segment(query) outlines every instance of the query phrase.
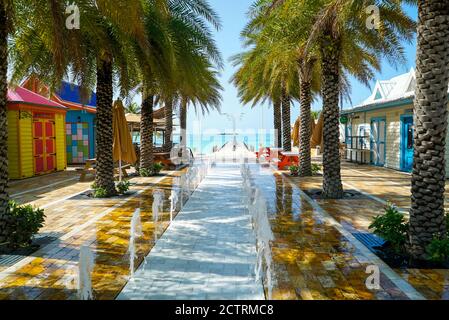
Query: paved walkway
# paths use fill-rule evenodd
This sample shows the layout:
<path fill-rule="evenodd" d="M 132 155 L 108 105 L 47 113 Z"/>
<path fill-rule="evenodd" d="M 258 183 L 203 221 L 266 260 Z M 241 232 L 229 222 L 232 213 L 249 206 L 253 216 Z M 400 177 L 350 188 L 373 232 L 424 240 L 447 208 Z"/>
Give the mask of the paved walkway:
<path fill-rule="evenodd" d="M 144 237 L 140 239 L 137 245 L 137 256 L 135 266 L 139 264 L 154 245 L 155 233 L 159 237 L 170 223 L 168 208 L 170 207 L 168 198 L 175 182 L 173 178 L 182 172 L 168 172 L 167 176 L 145 178 L 137 177 L 131 179 L 132 185 L 129 196 L 106 199 L 94 199 L 77 193 L 81 190 L 89 186 L 78 182 L 68 186 L 57 185 L 51 193 L 44 190 L 43 194 L 36 197 L 45 206 L 46 226 L 39 232 L 39 237 L 51 236 L 55 238 L 52 242 L 42 246 L 39 250 L 28 256 L 17 256 L 18 262 L 13 255 L 11 260 L 0 260 L 0 299 L 42 300 L 53 299 L 64 300 L 77 298 L 77 288 L 79 249 L 82 245 L 89 245 L 95 256 L 94 270 L 92 276 L 94 299 L 103 300 L 115 299 L 128 280 L 129 268 L 128 243 L 131 217 L 136 209 L 140 207 Z M 164 191 L 164 211 L 159 214 L 159 227 L 155 228 L 151 209 L 152 205 L 153 193 L 156 189 Z M 61 175 L 55 175 L 49 184 L 57 182 Z M 55 196 L 58 192 L 65 195 L 59 199 Z M 26 183 L 34 183 L 39 179 L 32 179 Z M 44 189 L 30 192 L 36 195 Z M 45 186 L 45 190 L 53 188 Z"/>
<path fill-rule="evenodd" d="M 365 197 L 356 197 L 352 199 L 333 200 L 319 199 L 314 202 L 335 219 L 348 233 L 366 233 L 374 217 L 384 212 L 384 208 L 387 201 L 391 202 L 398 206 L 404 213 L 408 214 L 410 203 L 410 185 L 411 175 L 389 169 L 366 165 L 358 165 L 343 162 L 342 167 L 342 178 L 345 189 L 362 192 Z M 393 270 L 427 299 L 449 299 L 449 270 L 439 269 L 418 269 L 403 268 Z M 304 178 L 292 177 L 284 172 L 286 178 L 291 181 L 302 190 L 307 192 L 322 188 L 322 176 Z M 449 188 L 446 188 L 446 209 L 449 209 Z M 284 193 L 287 197 L 291 197 L 291 192 Z"/>
<path fill-rule="evenodd" d="M 255 282 L 254 267 L 256 261 L 255 240 L 251 226 L 250 219 L 242 205 L 242 181 L 239 164 L 220 164 L 208 175 L 147 257 L 147 263 L 141 266 L 136 273 L 134 281 L 129 282 L 117 299 L 154 299 L 158 300 L 169 299 L 222 299 L 241 300 L 264 299 L 263 286 Z"/>

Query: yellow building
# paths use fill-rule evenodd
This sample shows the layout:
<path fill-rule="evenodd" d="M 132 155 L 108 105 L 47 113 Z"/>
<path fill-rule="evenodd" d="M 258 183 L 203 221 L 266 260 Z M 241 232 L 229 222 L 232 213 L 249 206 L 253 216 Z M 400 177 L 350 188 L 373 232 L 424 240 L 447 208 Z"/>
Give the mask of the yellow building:
<path fill-rule="evenodd" d="M 57 103 L 47 99 L 22 87 L 8 90 L 8 102 L 7 106 L 8 128 L 8 145 L 9 175 L 10 179 L 21 179 L 49 173 L 66 169 L 65 124 L 65 116 L 67 108 Z"/>

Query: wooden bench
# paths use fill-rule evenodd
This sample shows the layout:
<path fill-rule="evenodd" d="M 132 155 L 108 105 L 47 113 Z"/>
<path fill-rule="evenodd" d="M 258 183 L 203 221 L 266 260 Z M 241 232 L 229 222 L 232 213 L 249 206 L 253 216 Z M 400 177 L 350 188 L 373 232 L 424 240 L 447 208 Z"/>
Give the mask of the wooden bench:
<path fill-rule="evenodd" d="M 300 153 L 294 152 L 280 152 L 280 158 L 281 158 L 277 165 L 279 170 L 284 170 L 289 167 L 292 166 L 296 166 L 300 163 L 299 162 Z"/>
<path fill-rule="evenodd" d="M 77 172 L 79 172 L 80 176 L 79 182 L 85 182 L 86 180 L 86 176 L 90 174 L 94 176 L 96 175 L 96 159 L 87 159 L 84 167 L 76 169 Z M 131 164 L 126 164 L 121 166 L 122 176 L 125 178 L 129 177 L 129 176 L 126 170 L 131 168 Z M 119 175 L 119 167 L 115 167 L 114 170 L 114 175 Z"/>

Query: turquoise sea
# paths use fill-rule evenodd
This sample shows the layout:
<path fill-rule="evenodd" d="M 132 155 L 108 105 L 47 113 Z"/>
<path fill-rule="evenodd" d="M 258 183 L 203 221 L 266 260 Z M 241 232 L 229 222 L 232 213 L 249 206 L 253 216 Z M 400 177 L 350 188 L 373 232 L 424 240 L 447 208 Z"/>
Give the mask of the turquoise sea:
<path fill-rule="evenodd" d="M 221 147 L 228 142 L 232 142 L 234 138 L 234 134 L 187 134 L 187 146 L 196 154 L 207 154 L 213 152 L 214 147 Z M 237 142 L 242 142 L 246 144 L 250 150 L 257 150 L 261 147 L 274 146 L 274 133 L 264 132 L 263 133 L 253 134 L 240 134 L 236 135 Z M 162 136 L 155 136 L 155 145 L 159 146 L 163 144 Z M 140 137 L 137 132 L 133 137 L 133 143 L 140 143 Z M 175 134 L 173 140 L 175 143 L 179 143 L 179 135 Z"/>
<path fill-rule="evenodd" d="M 214 147 L 221 147 L 228 142 L 232 142 L 235 136 L 231 134 L 227 135 L 191 135 L 187 135 L 187 145 L 191 148 L 194 153 L 207 154 L 212 152 Z M 258 150 L 262 146 L 273 146 L 274 142 L 274 136 L 269 133 L 264 134 L 236 135 L 237 142 L 242 142 L 246 144 L 251 150 Z"/>

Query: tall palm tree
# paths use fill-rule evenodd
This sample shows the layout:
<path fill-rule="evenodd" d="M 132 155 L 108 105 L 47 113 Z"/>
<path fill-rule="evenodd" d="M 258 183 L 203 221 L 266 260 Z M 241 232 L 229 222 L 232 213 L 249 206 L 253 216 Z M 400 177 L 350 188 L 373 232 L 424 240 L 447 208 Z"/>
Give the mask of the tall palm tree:
<path fill-rule="evenodd" d="M 218 73 L 212 69 L 207 60 L 202 56 L 196 57 L 205 61 L 194 64 L 197 66 L 197 71 L 190 73 L 195 75 L 194 79 L 188 81 L 188 77 L 184 78 L 179 91 L 180 93 L 180 118 L 181 136 L 180 145 L 183 158 L 186 157 L 187 139 L 187 116 L 188 106 L 192 105 L 198 113 L 200 108 L 203 114 L 210 111 L 212 109 L 220 110 L 221 96 L 220 92 L 222 88 L 217 77 Z"/>
<path fill-rule="evenodd" d="M 57 89 L 61 82 L 62 77 L 71 78 L 81 85 L 84 98 L 86 92 L 96 86 L 97 96 L 97 163 L 95 183 L 97 187 L 104 189 L 108 196 L 116 194 L 114 179 L 114 166 L 112 152 L 112 106 L 114 82 L 114 78 L 118 79 L 122 95 L 129 91 L 135 84 L 137 66 L 132 46 L 135 41 L 144 48 L 147 44 L 145 32 L 141 24 L 142 12 L 141 3 L 131 0 L 123 0 L 119 2 L 108 0 L 100 0 L 95 3 L 85 0 L 78 3 L 82 28 L 73 32 L 65 31 L 63 35 L 52 41 L 54 32 L 52 28 L 48 30 L 40 26 L 42 18 L 38 17 L 31 20 L 14 34 L 15 47 L 12 51 L 15 60 L 13 79 L 18 79 L 31 73 L 35 74 L 53 87 Z M 54 50 L 50 45 L 60 39 L 63 45 L 59 50 Z M 48 70 L 48 66 L 59 59 L 61 67 Z M 64 19 L 53 28 L 65 30 Z M 61 3 L 59 10 L 64 13 Z M 49 1 L 52 5 L 59 1 Z M 130 17 L 135 18 L 131 24 Z"/>
<path fill-rule="evenodd" d="M 217 30 L 221 27 L 219 17 L 206 0 L 195 1 L 183 0 L 169 1 L 169 16 L 167 20 L 167 28 L 170 35 L 170 41 L 174 49 L 172 58 L 171 69 L 161 88 L 161 95 L 165 108 L 165 151 L 170 151 L 172 147 L 173 117 L 174 107 L 179 105 L 183 102 L 195 101 L 199 96 L 199 92 L 203 94 L 202 98 L 211 101 L 211 96 L 216 93 L 212 90 L 209 97 L 204 94 L 209 86 L 218 83 L 213 78 L 211 83 L 204 82 L 204 74 L 215 77 L 215 73 L 208 70 L 214 64 L 221 68 L 222 63 L 220 54 L 213 39 L 213 35 L 209 29 L 209 24 Z M 203 84 L 202 89 L 197 83 Z"/>
<path fill-rule="evenodd" d="M 254 21 L 250 21 L 242 32 L 242 37 L 245 41 L 245 45 L 249 50 L 241 54 L 235 55 L 231 59 L 239 68 L 232 78 L 232 81 L 238 88 L 241 101 L 246 104 L 252 102 L 252 106 L 269 101 L 273 106 L 274 128 L 277 133 L 276 139 L 282 146 L 285 150 L 291 150 L 291 127 L 290 110 L 292 99 L 298 100 L 299 96 L 298 69 L 295 67 L 297 63 L 296 60 L 291 58 L 291 53 L 284 43 L 277 45 L 275 36 L 276 30 L 282 29 L 278 24 L 276 28 L 268 28 L 264 29 L 260 27 L 257 14 Z M 250 12 L 250 17 L 254 14 Z"/>
<path fill-rule="evenodd" d="M 282 101 L 281 99 L 282 107 L 282 130 L 283 146 L 283 150 L 286 151 L 291 151 L 292 149 L 291 132 L 292 127 L 291 124 L 291 110 L 290 112 L 291 104 L 291 97 L 289 96 L 287 88 L 283 84 L 282 91 Z"/>
<path fill-rule="evenodd" d="M 344 195 L 341 181 L 339 147 L 339 107 L 340 99 L 349 88 L 347 81 L 347 74 L 352 74 L 363 83 L 367 84 L 374 75 L 373 70 L 380 70 L 380 59 L 384 57 L 394 64 L 404 60 L 403 50 L 401 40 L 411 41 L 415 25 L 412 19 L 405 14 L 400 1 L 330 0 L 304 1 L 286 0 L 270 1 L 269 11 L 283 11 L 291 16 L 310 16 L 311 26 L 307 38 L 305 49 L 305 53 L 318 52 L 322 77 L 321 88 L 323 103 L 324 124 L 323 129 L 324 140 L 323 161 L 323 196 L 329 198 L 340 198 Z M 364 14 L 368 6 L 374 4 L 379 8 L 381 16 L 379 30 L 367 28 L 366 23 L 368 16 Z"/>
<path fill-rule="evenodd" d="M 300 110 L 301 120 L 300 127 L 301 127 L 299 139 L 299 149 L 300 153 L 299 162 L 299 176 L 312 176 L 311 153 L 311 145 L 310 143 L 312 134 L 311 127 L 311 107 L 313 98 L 312 95 L 312 83 L 313 73 L 316 61 L 314 58 L 307 58 L 301 61 L 299 66 L 300 82 Z"/>
<path fill-rule="evenodd" d="M 276 99 L 273 103 L 273 112 L 274 124 L 273 122 L 275 133 L 275 146 L 278 147 L 282 146 L 282 115 L 281 104 L 280 100 Z"/>
<path fill-rule="evenodd" d="M 8 50 L 7 39 L 11 29 L 11 17 L 9 16 L 11 3 L 8 1 L 0 1 L 0 125 L 2 129 L 0 133 L 0 244 L 6 242 L 8 238 L 7 230 L 9 201 L 8 190 L 8 154 L 7 143 L 8 139 L 7 120 L 7 78 L 8 64 L 7 60 Z"/>
<path fill-rule="evenodd" d="M 160 92 L 161 88 L 165 83 L 167 76 L 171 71 L 174 57 L 174 50 L 167 24 L 169 17 L 169 7 L 167 2 L 158 0 L 142 0 L 144 4 L 144 22 L 148 43 L 150 50 L 146 50 L 136 41 L 134 45 L 135 54 L 139 65 L 140 77 L 140 90 L 142 94 L 140 137 L 140 169 L 141 174 L 152 174 L 154 162 L 153 138 L 154 134 L 153 115 L 154 110 L 157 100 L 157 96 Z"/>
<path fill-rule="evenodd" d="M 33 24 L 41 34 L 45 34 L 46 38 L 45 47 L 53 53 L 52 59 L 46 62 L 51 61 L 52 69 L 48 71 L 60 78 L 64 72 L 67 60 L 62 53 L 62 49 L 68 42 L 75 45 L 76 41 L 70 42 L 65 27 L 62 27 L 64 20 L 64 3 L 61 1 L 46 1 L 0 0 L 0 124 L 2 128 L 0 135 L 0 243 L 7 242 L 11 231 L 15 231 L 8 228 L 9 220 L 8 167 L 8 153 L 7 146 L 8 134 L 7 109 L 8 65 L 8 50 L 17 48 L 8 48 L 8 38 Z M 32 43 L 27 47 L 34 48 Z"/>
<path fill-rule="evenodd" d="M 449 6 L 447 1 L 435 0 L 420 0 L 418 6 L 419 16 L 417 53 L 416 64 L 416 89 L 414 107 L 415 138 L 413 171 L 412 176 L 412 203 L 410 213 L 410 251 L 417 258 L 426 258 L 426 247 L 434 237 L 445 238 L 447 234 L 445 219 L 444 203 L 445 181 L 445 159 L 447 123 L 448 88 L 449 82 Z"/>
<path fill-rule="evenodd" d="M 139 168 L 144 172 L 152 173 L 154 161 L 153 146 L 153 134 L 154 130 L 153 126 L 154 96 L 148 91 L 150 87 L 145 85 L 142 90 L 142 103 L 141 112 L 140 135 L 141 142 L 140 153 L 140 161 Z"/>
<path fill-rule="evenodd" d="M 145 24 L 151 49 L 149 57 L 139 51 L 142 73 L 142 88 L 144 108 L 151 106 L 151 110 L 156 101 L 156 95 L 159 101 L 165 102 L 166 120 L 165 150 L 171 151 L 171 144 L 173 121 L 173 105 L 180 104 L 185 106 L 190 102 L 194 102 L 201 96 L 203 101 L 208 99 L 212 100 L 212 91 L 205 94 L 210 85 L 204 81 L 204 74 L 210 66 L 209 59 L 220 64 L 220 54 L 213 40 L 208 28 L 208 24 L 219 27 L 219 18 L 206 1 L 175 0 L 165 3 L 165 10 L 155 10 L 155 6 L 149 5 L 145 8 L 146 12 Z M 142 127 L 141 142 L 141 167 L 151 170 L 153 161 L 152 120 L 152 111 L 142 113 L 142 122 L 147 124 Z M 155 101 L 151 104 L 145 103 L 147 101 Z M 216 75 L 207 71 L 209 75 Z"/>
<path fill-rule="evenodd" d="M 267 56 L 258 52 L 256 47 L 246 52 L 233 56 L 231 60 L 234 66 L 239 68 L 230 80 L 237 87 L 239 97 L 242 103 L 247 104 L 251 103 L 251 107 L 255 107 L 259 103 L 268 103 L 273 106 L 273 122 L 275 145 L 281 147 L 282 145 L 282 102 L 280 92 L 280 86 L 275 87 L 270 85 L 269 81 L 264 73 L 264 69 L 267 61 L 262 58 Z"/>
<path fill-rule="evenodd" d="M 174 101 L 175 103 L 174 97 L 171 95 L 164 99 L 165 125 L 164 138 L 164 144 L 163 148 L 164 152 L 169 152 L 172 150 L 173 144 L 173 129 Z"/>
<path fill-rule="evenodd" d="M 126 113 L 137 114 L 139 114 L 141 112 L 141 108 L 137 103 L 133 102 L 131 103 L 129 103 L 125 108 Z"/>

